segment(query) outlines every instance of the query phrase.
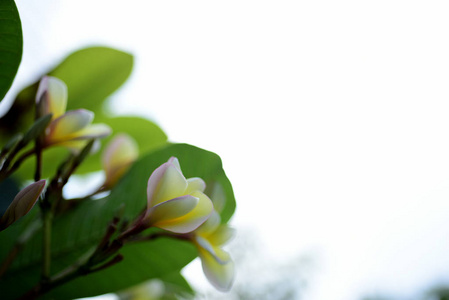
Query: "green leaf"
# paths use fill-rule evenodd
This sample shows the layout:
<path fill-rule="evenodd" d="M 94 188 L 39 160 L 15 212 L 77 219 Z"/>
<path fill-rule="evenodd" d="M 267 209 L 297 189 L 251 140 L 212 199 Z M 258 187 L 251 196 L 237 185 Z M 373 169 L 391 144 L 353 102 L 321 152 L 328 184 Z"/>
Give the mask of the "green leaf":
<path fill-rule="evenodd" d="M 68 88 L 68 99 L 67 110 L 82 108 L 94 111 L 99 118 L 103 113 L 102 108 L 105 100 L 125 82 L 131 73 L 133 65 L 133 56 L 125 52 L 110 48 L 104 47 L 92 47 L 77 51 L 70 55 L 52 70 L 47 73 L 43 74 L 37 78 L 36 82 L 23 90 L 18 94 L 13 105 L 6 115 L 0 118 L 0 132 L 1 142 L 17 132 L 21 132 L 31 124 L 33 116 L 35 97 L 40 79 L 43 75 L 49 75 L 57 77 L 65 82 Z"/>
<path fill-rule="evenodd" d="M 112 292 L 116 292 L 139 284 L 153 278 L 162 278 L 173 273 L 178 273 L 185 265 L 196 257 L 196 251 L 192 245 L 186 242 L 177 241 L 165 238 L 156 241 L 138 244 L 130 245 L 124 248 L 121 252 L 124 256 L 123 261 L 105 270 L 79 278 L 70 283 L 55 289 L 45 298 L 52 299 L 60 299 L 60 300 L 94 296 Z"/>
<path fill-rule="evenodd" d="M 0 101 L 5 96 L 13 81 L 20 64 L 22 55 L 22 31 L 20 18 L 14 0 L 2 0 L 0 3 L 0 80 Z"/>
<path fill-rule="evenodd" d="M 131 222 L 136 219 L 146 206 L 146 191 L 148 178 L 153 171 L 172 156 L 178 157 L 184 174 L 187 178 L 192 177 L 201 177 L 208 183 L 221 183 L 226 196 L 225 208 L 222 214 L 223 221 L 227 221 L 232 215 L 235 208 L 235 201 L 231 185 L 222 168 L 221 160 L 218 155 L 193 146 L 182 144 L 172 144 L 159 149 L 144 156 L 135 164 L 123 179 L 112 191 L 108 197 L 98 200 L 84 202 L 71 212 L 54 219 L 52 242 L 52 274 L 60 271 L 75 261 L 84 253 L 96 245 L 101 239 L 108 224 L 121 206 L 125 204 L 122 220 L 127 220 Z M 162 238 L 154 241 L 129 245 L 124 248 L 122 252 L 125 258 L 122 262 L 108 269 L 78 279 L 61 287 L 54 291 L 57 295 L 56 299 L 64 299 L 102 294 L 106 291 L 111 292 L 131 286 L 148 279 L 162 277 L 174 272 L 178 272 L 196 256 L 196 252 L 192 244 L 181 241 Z M 5 299 L 17 297 L 21 293 L 31 288 L 37 282 L 40 272 L 40 252 L 36 249 L 41 249 L 41 235 L 39 231 L 29 242 L 0 283 L 0 289 Z M 4 240 L 0 234 L 0 243 L 9 249 L 12 241 Z M 7 251 L 0 248 L 0 260 L 6 255 Z"/>
<path fill-rule="evenodd" d="M 79 108 L 84 108 L 95 112 L 98 116 L 101 112 L 103 101 L 119 88 L 127 79 L 131 73 L 133 66 L 133 56 L 125 52 L 110 48 L 104 47 L 92 47 L 77 51 L 72 54 L 62 62 L 59 66 L 48 74 L 54 76 L 64 81 L 68 88 L 68 99 L 67 110 Z"/>

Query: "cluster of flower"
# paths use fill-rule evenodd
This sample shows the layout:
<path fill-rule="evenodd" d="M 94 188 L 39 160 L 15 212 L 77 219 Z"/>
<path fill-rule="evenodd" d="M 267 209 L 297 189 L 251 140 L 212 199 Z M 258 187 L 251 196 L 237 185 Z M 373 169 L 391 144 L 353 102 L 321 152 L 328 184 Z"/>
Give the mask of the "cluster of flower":
<path fill-rule="evenodd" d="M 231 287 L 234 275 L 234 265 L 228 253 L 221 249 L 222 245 L 232 237 L 234 231 L 225 224 L 221 224 L 220 215 L 221 205 L 216 204 L 204 193 L 206 186 L 205 181 L 199 177 L 186 179 L 182 172 L 177 158 L 171 157 L 168 161 L 156 169 L 151 175 L 148 181 L 147 192 L 147 208 L 132 225 L 128 232 L 139 233 L 150 227 L 156 227 L 172 233 L 192 242 L 196 246 L 206 277 L 219 290 L 226 291 Z M 41 80 L 36 97 L 38 115 L 43 116 L 51 114 L 51 120 L 45 130 L 41 147 L 62 146 L 69 148 L 72 152 L 77 153 L 92 139 L 104 137 L 111 134 L 111 130 L 106 124 L 91 124 L 94 116 L 93 112 L 83 109 L 79 109 L 66 112 L 67 100 L 67 86 L 60 80 L 53 77 L 46 77 Z M 103 153 L 102 162 L 105 174 L 104 189 L 111 189 L 127 171 L 138 157 L 138 148 L 134 140 L 126 134 L 118 134 L 108 145 Z M 40 180 L 28 186 L 19 192 L 0 220 L 0 230 L 4 229 L 29 212 L 41 194 L 46 184 L 46 180 Z"/>

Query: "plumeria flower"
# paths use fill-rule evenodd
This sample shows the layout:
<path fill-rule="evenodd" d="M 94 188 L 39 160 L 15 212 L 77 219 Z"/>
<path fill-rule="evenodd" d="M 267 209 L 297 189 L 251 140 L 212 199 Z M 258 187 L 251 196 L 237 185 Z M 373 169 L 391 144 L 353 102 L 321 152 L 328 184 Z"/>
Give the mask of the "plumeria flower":
<path fill-rule="evenodd" d="M 110 188 L 116 184 L 117 182 L 124 174 L 138 157 L 138 147 L 136 143 L 129 135 L 125 134 L 119 134 L 109 143 L 103 153 L 102 160 L 103 168 L 105 172 L 105 182 L 103 186 L 106 188 Z"/>
<path fill-rule="evenodd" d="M 229 254 L 219 247 L 223 245 L 231 239 L 235 231 L 226 224 L 221 224 L 221 218 L 217 211 L 214 211 L 206 222 L 193 232 L 191 239 L 198 251 L 204 273 L 211 284 L 217 289 L 221 291 L 229 291 L 232 286 L 234 278 L 234 263 Z"/>
<path fill-rule="evenodd" d="M 147 227 L 153 226 L 176 233 L 187 233 L 193 231 L 205 221 L 213 211 L 213 206 L 212 202 L 203 192 L 206 186 L 204 181 L 200 178 L 194 178 L 186 179 L 182 172 L 177 158 L 171 157 L 168 161 L 155 170 L 151 175 L 148 182 L 147 191 L 147 209 L 142 220 L 142 224 Z"/>
<path fill-rule="evenodd" d="M 46 182 L 45 180 L 40 180 L 29 185 L 23 189 L 17 194 L 12 202 L 9 206 L 6 211 L 0 219 L 0 231 L 5 229 L 15 222 L 20 218 L 24 216 L 29 212 L 36 202 L 38 198 L 41 194 L 45 186 Z"/>
<path fill-rule="evenodd" d="M 67 100 L 67 87 L 64 82 L 54 77 L 46 76 L 41 81 L 38 88 L 36 99 L 39 115 L 42 116 L 52 113 L 52 119 L 49 125 L 46 129 L 45 136 L 43 143 L 43 147 L 54 146 L 63 146 L 68 148 L 75 152 L 83 148 L 87 143 L 89 139 L 105 137 L 111 133 L 111 129 L 106 124 L 91 124 L 94 117 L 94 113 L 84 109 L 79 109 L 66 112 Z"/>

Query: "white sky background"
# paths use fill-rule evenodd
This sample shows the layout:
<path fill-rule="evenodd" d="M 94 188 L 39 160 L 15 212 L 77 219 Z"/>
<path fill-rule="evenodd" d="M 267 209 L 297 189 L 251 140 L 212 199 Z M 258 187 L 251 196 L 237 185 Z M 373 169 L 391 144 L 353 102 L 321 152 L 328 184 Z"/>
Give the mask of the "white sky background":
<path fill-rule="evenodd" d="M 25 42 L 23 62 L 13 88 L 16 92 L 43 70 L 73 51 L 88 45 L 109 45 L 135 54 L 135 69 L 129 81 L 113 98 L 113 109 L 120 113 L 135 113 L 153 118 L 168 134 L 171 140 L 190 143 L 218 153 L 234 186 L 238 207 L 233 223 L 235 228 L 255 228 L 271 254 L 281 260 L 313 251 L 320 253 L 320 270 L 311 284 L 307 299 L 356 299 L 363 293 L 379 290 L 394 293 L 413 293 L 435 282 L 449 281 L 449 22 L 447 1 L 252 1 L 141 1 L 45 0 L 33 1 L 17 0 L 22 19 Z"/>

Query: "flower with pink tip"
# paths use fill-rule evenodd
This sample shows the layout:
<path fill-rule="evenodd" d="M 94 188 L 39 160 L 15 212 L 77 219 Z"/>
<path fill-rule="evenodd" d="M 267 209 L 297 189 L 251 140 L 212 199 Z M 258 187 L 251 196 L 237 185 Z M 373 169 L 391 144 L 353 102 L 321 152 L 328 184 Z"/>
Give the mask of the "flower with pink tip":
<path fill-rule="evenodd" d="M 79 109 L 66 112 L 67 100 L 67 87 L 64 82 L 54 77 L 46 76 L 41 81 L 39 85 L 36 97 L 36 101 L 39 113 L 41 116 L 52 113 L 52 119 L 45 132 L 45 137 L 43 143 L 43 147 L 54 146 L 63 146 L 68 148 L 75 152 L 83 148 L 90 139 L 105 137 L 111 133 L 111 129 L 106 124 L 91 124 L 94 117 L 94 113 L 84 109 Z"/>
<path fill-rule="evenodd" d="M 192 178 L 186 179 L 182 172 L 177 158 L 171 157 L 167 162 L 163 164 L 152 173 L 149 179 L 147 189 L 147 210 L 142 220 L 142 224 L 147 227 L 153 226 L 176 233 L 187 233 L 192 231 L 199 227 L 209 217 L 213 210 L 213 205 L 211 200 L 203 193 L 206 186 L 205 182 L 200 178 Z"/>

